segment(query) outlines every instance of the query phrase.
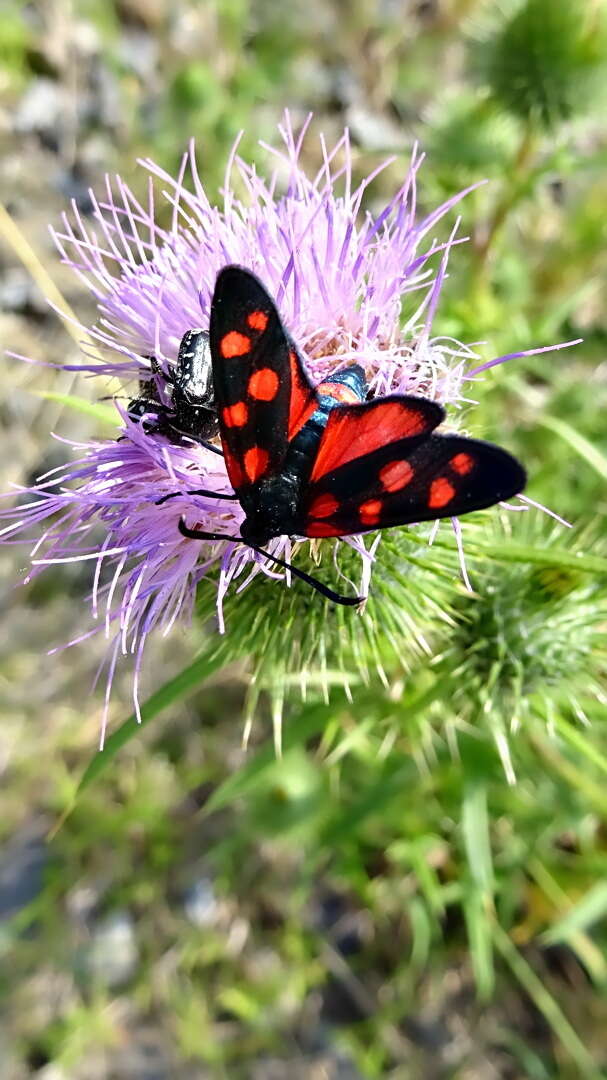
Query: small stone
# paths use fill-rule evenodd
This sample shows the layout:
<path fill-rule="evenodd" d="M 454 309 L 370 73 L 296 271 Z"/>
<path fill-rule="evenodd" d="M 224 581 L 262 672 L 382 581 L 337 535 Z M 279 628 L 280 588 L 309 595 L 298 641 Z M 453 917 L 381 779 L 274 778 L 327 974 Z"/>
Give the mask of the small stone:
<path fill-rule="evenodd" d="M 15 130 L 19 133 L 44 135 L 56 140 L 57 132 L 63 129 L 69 105 L 65 89 L 50 78 L 40 77 L 33 81 L 24 94 L 16 110 L 14 124 Z"/>
<path fill-rule="evenodd" d="M 35 318 L 44 318 L 49 317 L 51 310 L 42 293 L 32 280 L 30 275 L 21 267 L 11 267 L 5 271 L 0 282 L 0 310 L 29 316 Z"/>
<path fill-rule="evenodd" d="M 92 979 L 109 988 L 115 988 L 128 982 L 135 972 L 138 961 L 138 951 L 135 939 L 134 926 L 130 913 L 126 910 L 118 910 L 107 915 L 96 924 L 86 958 L 86 967 Z"/>
<path fill-rule="evenodd" d="M 351 106 L 347 111 L 347 122 L 354 140 L 365 149 L 371 151 L 388 151 L 404 149 L 408 144 L 408 140 L 405 130 L 399 125 L 384 114 L 374 111 L 359 103 Z"/>
<path fill-rule="evenodd" d="M 48 851 L 45 840 L 46 826 L 40 822 L 30 822 L 17 832 L 5 848 L 0 864 L 0 920 L 9 919 L 37 898 L 43 888 L 44 880 L 44 872 L 48 863 Z"/>
<path fill-rule="evenodd" d="M 190 922 L 200 928 L 212 926 L 216 923 L 218 914 L 218 905 L 211 879 L 205 876 L 193 883 L 186 892 L 183 903 L 185 913 Z"/>
<path fill-rule="evenodd" d="M 68 1074 L 64 1071 L 62 1067 L 54 1063 L 50 1063 L 35 1072 L 36 1080 L 69 1080 Z"/>
<path fill-rule="evenodd" d="M 68 201 L 75 204 L 80 212 L 85 215 L 90 215 L 95 211 L 90 192 L 91 185 L 84 174 L 80 165 L 77 161 L 71 168 L 60 171 L 56 181 L 57 188 Z"/>
<path fill-rule="evenodd" d="M 125 67 L 131 70 L 146 84 L 150 84 L 156 72 L 159 58 L 159 49 L 157 40 L 152 36 L 135 28 L 131 28 L 122 32 L 119 47 L 119 56 Z"/>

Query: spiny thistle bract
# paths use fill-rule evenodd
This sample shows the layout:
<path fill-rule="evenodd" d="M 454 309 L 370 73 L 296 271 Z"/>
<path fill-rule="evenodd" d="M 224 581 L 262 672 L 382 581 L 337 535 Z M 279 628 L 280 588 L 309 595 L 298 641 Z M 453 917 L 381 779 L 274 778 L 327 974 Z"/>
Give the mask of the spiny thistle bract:
<path fill-rule="evenodd" d="M 448 642 L 437 667 L 452 686 L 451 697 L 454 713 L 464 726 L 472 724 L 479 732 L 487 728 L 496 741 L 509 778 L 513 778 L 506 736 L 534 718 L 550 724 L 555 715 L 572 716 L 587 723 L 586 710 L 604 701 L 605 657 L 603 646 L 607 621 L 607 590 L 604 580 L 594 579 L 574 568 L 575 556 L 591 550 L 594 555 L 605 554 L 606 544 L 595 528 L 568 536 L 567 550 L 571 557 L 565 565 L 506 563 L 496 575 L 491 567 L 483 570 L 476 564 L 474 572 L 475 595 L 456 600 Z M 517 537 L 543 553 L 562 543 L 562 530 L 528 514 L 520 528 Z M 494 540 L 496 548 L 504 538 L 497 530 Z"/>
<path fill-rule="evenodd" d="M 494 6 L 488 8 L 488 17 L 493 26 L 488 32 L 481 32 L 482 42 L 474 52 L 475 58 L 494 97 L 507 111 L 528 123 L 550 128 L 595 104 L 604 91 L 607 80 L 607 12 L 603 0 L 517 0 L 507 6 L 507 14 L 496 20 Z"/>
<path fill-rule="evenodd" d="M 63 259 L 91 290 L 100 313 L 89 333 L 101 350 L 98 356 L 85 355 L 72 369 L 130 382 L 151 377 L 151 356 L 168 372 L 174 364 L 182 334 L 193 327 L 207 327 L 216 273 L 229 262 L 257 271 L 273 294 L 314 382 L 353 359 L 363 366 L 373 394 L 397 391 L 424 395 L 456 408 L 480 373 L 508 356 L 481 365 L 469 348 L 451 339 L 431 338 L 432 325 L 457 227 L 445 243 L 433 239 L 437 224 L 467 192 L 463 191 L 420 219 L 416 215 L 416 180 L 422 158 L 415 150 L 401 188 L 375 219 L 361 211 L 366 190 L 379 168 L 355 187 L 347 132 L 329 152 L 321 136 L 321 167 L 311 180 L 299 164 L 304 132 L 295 137 L 288 116 L 281 130 L 282 149 L 265 148 L 275 164 L 267 180 L 233 151 L 228 163 L 222 209 L 211 205 L 200 180 L 192 146 L 176 180 L 148 161 L 149 201 L 145 207 L 118 177 L 100 202 L 93 194 L 94 225 L 86 224 L 75 205 L 55 238 Z M 4 542 L 19 543 L 20 533 L 35 534 L 29 579 L 54 562 L 92 561 L 91 609 L 96 625 L 109 639 L 107 697 L 119 655 L 134 656 L 135 709 L 138 715 L 137 686 L 146 638 L 153 629 L 166 634 L 178 618 L 190 618 L 200 582 L 212 583 L 220 630 L 224 630 L 223 601 L 229 590 L 239 593 L 261 574 L 266 588 L 285 590 L 289 583 L 262 557 L 241 544 L 226 541 L 194 542 L 181 536 L 177 524 L 189 507 L 201 529 L 236 534 L 243 516 L 239 504 L 186 493 L 194 485 L 221 494 L 230 490 L 222 457 L 193 440 L 172 441 L 132 418 L 117 400 L 118 438 L 73 446 L 77 457 L 24 490 L 19 507 L 5 512 Z M 377 538 L 345 538 L 362 563 L 361 592 L 366 595 L 378 550 Z M 333 570 L 355 572 L 345 546 L 336 549 L 334 542 L 304 541 L 314 558 L 323 550 Z M 416 618 L 399 595 L 403 615 L 384 619 L 386 638 L 412 637 Z M 172 226 L 165 230 L 156 220 L 154 180 L 160 181 L 172 210 Z M 277 556 L 299 558 L 289 537 L 278 537 L 267 546 Z M 262 657 L 267 638 L 261 633 L 251 647 Z M 178 490 L 184 495 L 158 506 L 158 497 Z M 159 394 L 171 401 L 167 386 L 157 377 Z M 365 638 L 368 623 L 351 614 Z M 383 542 L 388 564 L 394 541 Z M 397 570 L 383 590 L 396 589 Z M 188 166 L 193 190 L 186 190 L 184 179 Z M 265 605 L 267 593 L 258 589 L 258 604 Z"/>

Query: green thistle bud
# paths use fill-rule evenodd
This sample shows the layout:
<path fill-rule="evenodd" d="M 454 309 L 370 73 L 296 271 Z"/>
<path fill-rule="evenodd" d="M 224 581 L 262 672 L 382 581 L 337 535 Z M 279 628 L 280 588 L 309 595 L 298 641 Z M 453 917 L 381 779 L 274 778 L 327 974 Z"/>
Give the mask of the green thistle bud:
<path fill-rule="evenodd" d="M 529 123 L 550 128 L 580 112 L 587 111 L 607 82 L 607 20 L 603 0 L 527 0 L 514 5 L 514 12 L 486 37 L 478 57 L 485 78 L 495 99 L 509 112 Z"/>
<path fill-rule="evenodd" d="M 547 719 L 559 712 L 584 718 L 584 703 L 601 695 L 602 660 L 600 650 L 607 613 L 607 585 L 566 566 L 530 566 L 526 564 L 507 564 L 500 575 L 473 575 L 477 596 L 460 600 L 456 630 L 450 641 L 448 665 L 456 674 L 455 711 L 474 723 L 485 717 L 493 733 L 516 729 L 518 724 L 533 716 Z M 530 523 L 536 550 L 544 550 L 554 542 L 563 546 L 562 530 L 553 530 L 546 536 L 546 525 Z M 589 547 L 588 537 L 573 539 L 571 549 L 574 555 Z M 601 540 L 593 539 L 592 551 L 601 548 Z"/>

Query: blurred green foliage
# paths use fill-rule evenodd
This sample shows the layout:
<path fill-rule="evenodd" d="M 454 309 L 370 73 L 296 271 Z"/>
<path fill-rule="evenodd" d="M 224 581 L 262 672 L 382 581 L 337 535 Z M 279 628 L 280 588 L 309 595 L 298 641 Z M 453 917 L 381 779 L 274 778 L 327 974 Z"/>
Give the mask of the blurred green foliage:
<path fill-rule="evenodd" d="M 144 1022 L 160 1029 L 174 1056 L 166 1075 L 234 1077 L 302 1075 L 343 1054 L 362 1077 L 528 1077 L 551 1080 L 604 1075 L 607 961 L 606 525 L 606 130 L 600 108 L 607 82 L 604 3 L 531 0 L 507 5 L 458 0 L 407 6 L 315 0 L 283 12 L 270 2 L 176 5 L 79 1 L 70 16 L 93 29 L 120 96 L 120 123 L 106 151 L 130 181 L 138 153 L 174 170 L 190 135 L 198 141 L 201 172 L 212 195 L 219 188 L 230 144 L 244 126 L 243 154 L 256 156 L 284 107 L 315 111 L 328 134 L 350 124 L 360 175 L 395 147 L 402 172 L 415 137 L 429 150 L 420 185 L 424 207 L 485 176 L 492 181 L 461 205 L 470 244 L 454 250 L 436 330 L 469 341 L 489 338 L 493 354 L 583 335 L 583 348 L 525 359 L 495 370 L 473 386 L 469 428 L 509 445 L 528 465 L 531 495 L 576 523 L 571 533 L 528 514 L 483 514 L 463 526 L 474 596 L 459 584 L 456 545 L 444 532 L 428 551 L 426 530 L 387 536 L 367 619 L 329 610 L 297 584 L 288 592 L 259 582 L 227 603 L 228 646 L 198 628 L 192 634 L 193 667 L 149 701 L 145 731 L 131 721 L 113 737 L 75 800 L 76 783 L 90 755 L 93 735 L 74 710 L 13 757 L 4 793 L 0 835 L 7 840 L 25 816 L 42 815 L 45 826 L 71 811 L 52 843 L 44 887 L 0 932 L 3 988 L 18 1077 L 33 1075 L 26 1062 L 54 1062 L 69 1077 L 116 1074 L 89 1071 Z M 43 48 L 44 19 L 35 7 L 10 2 L 2 17 L 3 97 L 12 104 L 41 70 L 66 75 Z M 137 964 L 116 986 L 90 967 L 89 934 L 101 917 L 126 910 L 136 922 Z M 124 50 L 125 32 L 134 26 L 158 48 L 151 72 L 140 74 Z M 184 896 L 202 879 L 214 893 L 208 916 L 188 917 Z M 395 169 L 374 183 L 370 199 L 379 202 L 394 190 Z M 40 978 L 58 986 L 52 1006 L 36 1004 Z M 211 618 L 212 592 L 200 591 L 199 627 Z M 239 749 L 245 719 L 254 721 L 249 750 Z M 19 658 L 5 678 L 23 678 Z"/>

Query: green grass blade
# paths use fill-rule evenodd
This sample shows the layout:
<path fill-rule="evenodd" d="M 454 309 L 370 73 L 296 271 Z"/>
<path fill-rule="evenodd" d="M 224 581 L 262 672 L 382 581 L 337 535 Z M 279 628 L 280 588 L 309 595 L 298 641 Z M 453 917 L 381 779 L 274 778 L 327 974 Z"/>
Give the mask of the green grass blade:
<path fill-rule="evenodd" d="M 235 659 L 233 644 L 226 640 L 218 646 L 214 644 L 211 650 L 205 652 L 177 675 L 169 680 L 144 703 L 141 709 L 141 723 L 137 722 L 135 714 L 131 714 L 118 728 L 107 737 L 104 748 L 96 753 L 89 763 L 78 783 L 71 801 L 54 830 L 58 830 L 73 810 L 79 797 L 86 788 L 101 775 L 122 748 L 141 731 L 143 726 L 158 716 L 164 709 L 180 700 L 199 687 L 201 683 L 227 663 Z"/>
<path fill-rule="evenodd" d="M 34 391 L 36 396 L 52 401 L 85 415 L 92 417 L 105 426 L 109 426 L 115 429 L 120 426 L 120 416 L 115 408 L 98 403 L 88 401 L 78 396 L 49 391 Z"/>
<path fill-rule="evenodd" d="M 408 916 L 411 929 L 411 936 L 412 942 L 409 963 L 414 972 L 423 972 L 428 963 L 431 952 L 433 932 L 433 924 L 425 904 L 415 895 L 410 901 L 408 907 Z"/>
<path fill-rule="evenodd" d="M 206 814 L 224 807 L 238 798 L 247 794 L 264 781 L 265 771 L 276 764 L 276 754 L 273 742 L 268 742 L 243 766 L 217 787 L 205 804 L 203 813 Z M 282 743 L 282 752 L 285 757 L 290 750 L 303 743 L 323 730 L 333 711 L 331 706 L 321 703 L 304 709 L 298 717 L 290 719 L 284 729 Z"/>
<path fill-rule="evenodd" d="M 472 879 L 481 890 L 492 893 L 494 879 L 492 862 L 486 785 L 478 783 L 467 785 L 464 795 L 462 810 L 462 832 L 467 859 Z"/>
<path fill-rule="evenodd" d="M 607 776 L 607 757 L 592 742 L 588 731 L 577 728 L 558 714 L 555 718 L 555 725 L 561 736 L 574 750 L 582 755 Z"/>
<path fill-rule="evenodd" d="M 536 418 L 536 423 L 558 435 L 605 480 L 607 480 L 607 459 L 601 451 L 573 427 L 561 419 L 540 414 Z"/>
<path fill-rule="evenodd" d="M 413 841 L 406 845 L 406 856 L 417 878 L 419 887 L 431 912 L 440 916 L 444 914 L 445 907 L 443 897 L 443 889 L 438 874 L 428 859 L 428 853 L 433 844 L 428 844 L 423 841 Z M 395 850 L 394 855 L 391 848 L 388 853 L 393 857 L 397 854 L 398 848 L 394 845 Z"/>
<path fill-rule="evenodd" d="M 555 923 L 542 936 L 542 940 L 548 944 L 566 941 L 577 931 L 584 930 L 605 917 L 607 913 L 607 882 L 598 882 L 560 919 Z"/>
<path fill-rule="evenodd" d="M 488 1000 L 493 992 L 495 980 L 494 973 L 492 939 L 493 897 L 494 877 L 492 859 L 486 784 L 481 783 L 467 783 L 463 796 L 461 828 L 468 867 L 468 879 L 464 886 L 462 905 L 466 922 L 472 963 L 478 996 L 483 1001 Z"/>
<path fill-rule="evenodd" d="M 535 731 L 530 731 L 530 740 L 532 744 L 544 760 L 544 768 L 547 765 L 563 779 L 567 785 L 577 790 L 580 795 L 602 815 L 607 815 L 607 794 L 604 784 L 597 783 L 587 775 L 588 770 L 580 768 L 571 760 L 559 751 L 557 742 L 546 735 L 542 729 Z"/>
<path fill-rule="evenodd" d="M 490 895 L 472 883 L 464 887 L 462 906 L 465 919 L 470 951 L 470 955 L 478 999 L 484 1003 L 491 999 L 495 984 L 495 976 L 493 958 L 492 923 L 492 901 Z"/>
<path fill-rule="evenodd" d="M 479 558 L 483 557 L 500 562 L 525 563 L 546 566 L 553 566 L 607 576 L 607 559 L 600 556 L 572 552 L 554 547 L 543 548 L 530 545 L 513 543 L 504 539 L 496 543 L 488 543 L 477 540 L 468 532 L 465 537 L 465 550 L 469 556 Z M 434 547 L 453 549 L 453 545 L 444 541 L 434 540 Z"/>
<path fill-rule="evenodd" d="M 585 1080 L 601 1080 L 601 1073 L 591 1056 L 553 997 L 546 988 L 544 984 L 520 953 L 502 927 L 493 923 L 493 938 L 495 947 L 521 985 L 527 992 L 578 1069 L 581 1077 Z"/>
<path fill-rule="evenodd" d="M 546 943 L 550 941 L 554 926 L 565 920 L 574 906 L 567 893 L 561 886 L 541 859 L 533 857 L 528 863 L 528 871 L 550 904 L 555 907 L 557 913 L 551 927 L 541 935 L 541 940 Z M 607 961 L 600 943 L 595 942 L 583 929 L 573 929 L 569 927 L 567 931 L 567 944 L 574 951 L 594 982 L 603 990 L 607 984 Z M 584 905 L 585 898 L 581 898 L 580 905 Z M 588 890 L 587 897 L 595 890 Z"/>
<path fill-rule="evenodd" d="M 376 780 L 365 789 L 361 797 L 350 802 L 344 812 L 339 812 L 323 831 L 321 843 L 324 847 L 332 848 L 344 842 L 364 826 L 367 820 L 386 810 L 390 803 L 396 799 L 406 799 L 407 783 L 410 779 L 409 767 L 403 767 L 400 761 L 388 761 L 377 775 Z"/>

